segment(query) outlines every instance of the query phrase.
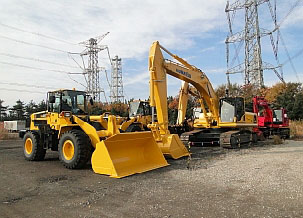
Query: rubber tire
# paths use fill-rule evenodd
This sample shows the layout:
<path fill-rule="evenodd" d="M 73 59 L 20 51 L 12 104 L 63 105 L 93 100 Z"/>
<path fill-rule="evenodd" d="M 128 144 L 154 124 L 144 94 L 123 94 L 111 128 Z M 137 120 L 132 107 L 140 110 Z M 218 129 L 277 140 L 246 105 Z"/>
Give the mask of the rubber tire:
<path fill-rule="evenodd" d="M 31 132 L 26 132 L 23 138 L 24 146 L 23 145 L 24 156 L 26 160 L 31 161 L 40 161 L 44 159 L 46 153 L 46 149 L 44 149 L 42 145 L 40 143 L 39 136 L 37 133 Z M 31 154 L 27 154 L 25 150 L 25 143 L 27 139 L 27 138 L 31 138 L 33 146 Z"/>
<path fill-rule="evenodd" d="M 286 133 L 288 134 L 285 134 L 285 139 L 290 139 L 290 130 Z"/>
<path fill-rule="evenodd" d="M 87 163 L 92 154 L 91 149 L 91 144 L 89 138 L 83 131 L 79 130 L 72 130 L 67 132 L 62 135 L 59 141 L 58 150 L 59 154 L 59 158 L 62 163 L 66 168 L 71 169 L 76 169 L 83 168 Z M 66 140 L 70 140 L 73 142 L 74 148 L 74 155 L 72 159 L 67 161 L 64 157 L 62 150 L 63 145 Z"/>
<path fill-rule="evenodd" d="M 131 125 L 124 131 L 127 132 L 138 132 L 142 131 L 142 130 L 139 125 Z"/>

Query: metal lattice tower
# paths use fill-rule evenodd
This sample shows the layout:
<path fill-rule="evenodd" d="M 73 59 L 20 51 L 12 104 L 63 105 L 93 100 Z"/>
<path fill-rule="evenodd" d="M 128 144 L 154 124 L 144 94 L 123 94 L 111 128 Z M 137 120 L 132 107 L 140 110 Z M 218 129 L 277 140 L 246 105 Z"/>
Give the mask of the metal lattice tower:
<path fill-rule="evenodd" d="M 123 88 L 122 75 L 122 62 L 121 58 L 118 58 L 118 56 L 114 56 L 116 57 L 112 59 L 112 63 L 111 80 L 111 86 L 110 95 L 111 101 L 112 103 L 117 102 L 124 102 Z"/>
<path fill-rule="evenodd" d="M 84 66 L 84 75 L 87 75 L 87 78 L 85 77 L 87 84 L 86 92 L 97 102 L 101 102 L 101 93 L 105 94 L 104 90 L 100 85 L 100 70 L 98 58 L 98 53 L 103 50 L 107 49 L 107 46 L 102 45 L 98 45 L 98 43 L 109 33 L 107 33 L 103 35 L 98 37 L 92 38 L 86 41 L 80 43 L 80 44 L 84 44 L 87 48 L 81 53 L 81 57 L 83 58 L 83 56 L 88 56 L 88 63 L 87 67 Z M 84 64 L 84 60 L 83 63 Z"/>
<path fill-rule="evenodd" d="M 282 67 L 279 63 L 278 56 L 278 42 L 279 36 L 277 36 L 277 40 L 275 42 L 273 34 L 276 30 L 280 34 L 279 29 L 275 28 L 273 31 L 270 31 L 260 28 L 259 23 L 258 7 L 264 3 L 267 3 L 276 28 L 277 26 L 276 19 L 276 6 L 273 11 L 270 0 L 246 0 L 244 1 L 238 0 L 231 4 L 227 0 L 226 10 L 229 28 L 229 33 L 226 39 L 227 61 L 227 80 L 230 85 L 230 80 L 229 75 L 236 73 L 244 73 L 244 80 L 245 84 L 251 84 L 259 88 L 264 86 L 263 70 L 273 70 L 282 82 L 284 83 Z M 269 34 L 274 53 L 278 66 L 274 66 L 266 62 L 262 61 L 261 44 L 261 38 Z M 233 32 L 233 21 L 237 11 L 241 10 L 245 9 L 245 23 L 244 30 L 236 33 Z M 244 53 L 244 63 L 240 63 L 239 53 L 243 44 L 245 44 Z M 234 58 L 230 61 L 230 55 L 231 57 L 229 46 L 232 42 L 234 46 L 235 54 Z M 238 61 L 238 65 L 234 66 L 235 61 Z M 275 69 L 279 69 L 280 73 Z"/>

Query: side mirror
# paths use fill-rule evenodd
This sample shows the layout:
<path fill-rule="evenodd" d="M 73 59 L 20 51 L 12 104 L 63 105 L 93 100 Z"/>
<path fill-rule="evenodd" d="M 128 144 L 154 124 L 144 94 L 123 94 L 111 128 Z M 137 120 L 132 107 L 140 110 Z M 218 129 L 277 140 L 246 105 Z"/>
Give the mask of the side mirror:
<path fill-rule="evenodd" d="M 91 106 L 95 105 L 94 104 L 94 102 L 92 98 L 90 98 L 89 101 Z"/>
<path fill-rule="evenodd" d="M 52 95 L 51 97 L 50 95 L 48 101 L 49 99 L 49 103 L 55 103 L 55 96 Z"/>

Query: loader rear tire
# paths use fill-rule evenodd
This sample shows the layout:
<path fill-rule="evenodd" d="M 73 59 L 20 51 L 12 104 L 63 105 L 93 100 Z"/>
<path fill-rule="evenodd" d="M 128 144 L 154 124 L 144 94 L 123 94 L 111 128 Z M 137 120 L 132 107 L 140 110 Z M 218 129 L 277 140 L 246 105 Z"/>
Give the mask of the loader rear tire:
<path fill-rule="evenodd" d="M 63 134 L 59 141 L 58 152 L 59 150 L 59 158 L 60 160 L 66 168 L 72 169 L 76 169 L 83 168 L 86 164 L 91 156 L 91 144 L 89 138 L 83 131 L 79 130 L 72 130 Z"/>
<path fill-rule="evenodd" d="M 46 153 L 46 149 L 43 148 L 43 145 L 40 144 L 39 136 L 37 133 L 31 132 L 26 132 L 23 138 L 24 142 L 23 151 L 24 149 L 24 156 L 26 160 L 31 161 L 40 161 L 44 159 Z"/>

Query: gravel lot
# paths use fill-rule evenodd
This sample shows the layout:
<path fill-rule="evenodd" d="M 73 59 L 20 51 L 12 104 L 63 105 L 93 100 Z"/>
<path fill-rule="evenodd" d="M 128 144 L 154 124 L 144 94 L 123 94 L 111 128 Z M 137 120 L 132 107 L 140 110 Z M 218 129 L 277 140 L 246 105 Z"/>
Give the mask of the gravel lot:
<path fill-rule="evenodd" d="M 273 145 L 261 143 L 258 146 L 239 150 L 226 150 L 219 148 L 192 148 L 192 159 L 169 160 L 170 166 L 145 173 L 131 176 L 121 179 L 114 179 L 106 176 L 94 174 L 89 164 L 86 169 L 78 170 L 67 170 L 59 162 L 57 152 L 48 152 L 45 161 L 39 162 L 29 162 L 24 160 L 22 150 L 22 141 L 0 141 L 0 217 L 152 217 L 303 217 L 303 141 L 287 141 L 282 145 Z"/>

